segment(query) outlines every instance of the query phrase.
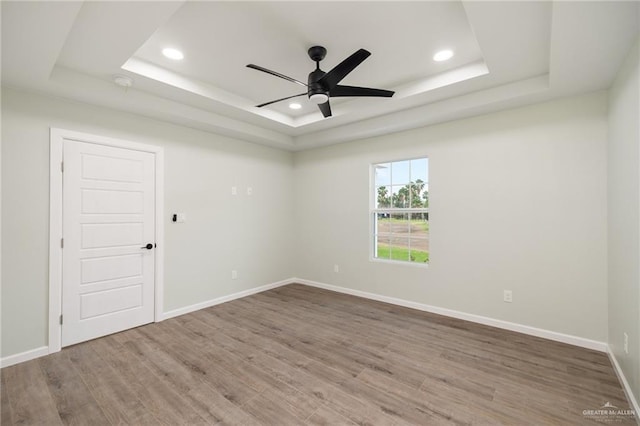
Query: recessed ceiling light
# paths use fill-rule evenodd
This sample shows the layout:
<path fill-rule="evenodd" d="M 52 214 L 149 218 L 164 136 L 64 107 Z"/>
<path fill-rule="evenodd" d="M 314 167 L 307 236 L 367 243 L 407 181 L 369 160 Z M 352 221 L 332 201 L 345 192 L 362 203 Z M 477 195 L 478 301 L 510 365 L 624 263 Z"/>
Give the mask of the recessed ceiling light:
<path fill-rule="evenodd" d="M 174 48 L 166 48 L 162 50 L 163 55 L 168 58 L 174 60 L 181 60 L 185 57 L 181 51 Z"/>
<path fill-rule="evenodd" d="M 433 56 L 433 60 L 438 62 L 445 61 L 453 57 L 454 55 L 453 51 L 451 50 L 443 50 L 438 52 Z"/>
<path fill-rule="evenodd" d="M 301 104 L 297 103 L 290 103 L 289 106 L 289 108 L 296 110 L 298 110 L 302 108 Z"/>

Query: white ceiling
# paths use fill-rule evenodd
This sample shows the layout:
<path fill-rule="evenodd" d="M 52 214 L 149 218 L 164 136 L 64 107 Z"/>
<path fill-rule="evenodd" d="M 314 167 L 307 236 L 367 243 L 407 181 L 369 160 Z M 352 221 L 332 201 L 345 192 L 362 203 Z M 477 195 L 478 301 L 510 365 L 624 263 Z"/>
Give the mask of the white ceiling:
<path fill-rule="evenodd" d="M 151 2 L 22 2 L 2 1 L 2 84 L 114 108 L 285 149 L 298 150 L 392 132 L 559 97 L 607 88 L 639 32 L 639 2 L 485 2 L 481 1 L 345 2 L 227 2 Z M 328 52 L 320 67 L 326 72 L 361 47 L 373 53 L 340 84 L 381 88 L 397 91 L 393 98 L 332 98 L 333 117 L 325 118 L 305 96 L 297 98 L 303 109 L 291 110 L 288 100 L 257 109 L 256 104 L 304 92 L 306 88 L 245 67 L 250 62 L 303 81 L 316 66 L 307 55 L 307 48 L 322 44 Z M 184 61 L 171 61 L 160 54 L 163 47 L 177 47 L 185 53 Z M 456 53 L 448 62 L 433 62 L 433 53 L 447 47 Z M 127 90 L 112 83 L 115 74 L 131 76 L 134 86 Z"/>

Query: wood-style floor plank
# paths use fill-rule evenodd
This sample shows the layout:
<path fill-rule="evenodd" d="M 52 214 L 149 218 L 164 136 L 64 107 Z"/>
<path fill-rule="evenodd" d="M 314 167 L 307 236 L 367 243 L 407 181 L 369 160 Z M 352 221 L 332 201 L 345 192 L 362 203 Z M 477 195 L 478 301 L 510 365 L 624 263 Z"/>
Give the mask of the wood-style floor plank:
<path fill-rule="evenodd" d="M 499 329 L 301 285 L 289 285 L 252 296 L 66 348 L 59 353 L 1 370 L 1 425 L 35 424 L 230 425 L 514 425 L 567 425 L 602 424 L 602 419 L 585 418 L 582 410 L 597 410 L 608 402 L 624 410 L 630 407 L 606 354 Z M 615 418 L 615 424 L 635 424 L 635 420 Z"/>
<path fill-rule="evenodd" d="M 132 425 L 144 423 L 150 424 L 157 421 L 147 410 L 127 384 L 126 380 L 119 376 L 113 368 L 104 362 L 91 345 L 77 345 L 70 348 L 68 352 L 70 360 L 79 373 L 94 398 L 111 424 L 127 424 Z"/>
<path fill-rule="evenodd" d="M 183 423 L 194 424 L 206 424 L 205 420 L 197 414 L 182 396 L 164 379 L 155 375 L 148 367 L 146 362 L 142 361 L 126 347 L 120 344 L 117 339 L 112 336 L 108 336 L 88 343 L 96 345 L 103 360 L 127 379 L 129 385 L 150 413 L 160 422 L 167 425 Z"/>
<path fill-rule="evenodd" d="M 312 426 L 355 426 L 358 424 L 349 420 L 336 412 L 325 406 L 321 406 L 307 421 L 306 424 Z"/>
<path fill-rule="evenodd" d="M 58 413 L 63 423 L 71 425 L 84 425 L 88 424 L 99 425 L 106 425 L 110 424 L 96 400 L 92 396 L 89 390 L 69 359 L 71 351 L 63 351 L 40 359 L 40 365 L 45 376 L 49 391 L 56 405 Z"/>
<path fill-rule="evenodd" d="M 8 424 L 12 423 L 11 410 L 9 402 L 7 388 L 5 384 L 5 376 L 0 374 L 0 392 L 1 396 L 0 409 L 0 425 L 4 424 Z"/>
<path fill-rule="evenodd" d="M 34 360 L 2 369 L 3 396 L 6 392 L 6 398 L 2 398 L 3 425 L 10 419 L 5 418 L 4 412 L 11 413 L 11 420 L 8 424 L 42 424 L 61 425 L 61 420 L 51 394 L 48 389 L 46 379 L 41 369 L 39 360 Z"/>

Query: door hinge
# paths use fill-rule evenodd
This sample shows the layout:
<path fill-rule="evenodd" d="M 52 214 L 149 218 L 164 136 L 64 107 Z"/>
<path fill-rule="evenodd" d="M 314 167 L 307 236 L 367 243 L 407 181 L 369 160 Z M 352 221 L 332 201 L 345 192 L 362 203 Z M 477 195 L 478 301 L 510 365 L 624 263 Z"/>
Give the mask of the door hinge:
<path fill-rule="evenodd" d="M 65 239 L 61 238 L 61 248 L 64 248 L 64 240 Z"/>
<path fill-rule="evenodd" d="M 63 315 L 60 315 L 59 321 L 60 319 L 60 325 L 63 325 Z"/>
<path fill-rule="evenodd" d="M 64 162 L 61 162 L 61 171 L 63 174 L 64 170 Z"/>

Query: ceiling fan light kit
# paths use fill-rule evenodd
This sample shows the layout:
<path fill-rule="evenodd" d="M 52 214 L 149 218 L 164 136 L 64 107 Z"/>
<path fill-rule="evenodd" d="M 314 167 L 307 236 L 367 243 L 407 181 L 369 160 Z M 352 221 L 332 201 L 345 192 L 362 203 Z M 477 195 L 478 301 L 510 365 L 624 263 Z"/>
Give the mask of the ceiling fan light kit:
<path fill-rule="evenodd" d="M 316 69 L 309 74 L 307 84 L 274 71 L 252 64 L 246 66 L 306 87 L 308 92 L 294 95 L 264 103 L 256 106 L 263 107 L 284 100 L 300 96 L 307 95 L 311 102 L 317 105 L 325 118 L 332 115 L 329 101 L 330 97 L 392 97 L 395 92 L 387 90 L 353 86 L 347 86 L 339 85 L 339 82 L 372 54 L 364 49 L 360 49 L 340 63 L 328 72 L 321 71 L 319 63 L 325 58 L 327 51 L 323 46 L 313 46 L 308 51 L 308 55 L 316 64 Z"/>
<path fill-rule="evenodd" d="M 324 103 L 328 101 L 329 97 L 327 94 L 323 93 L 315 93 L 311 95 L 310 94 L 309 98 L 312 103 L 316 104 L 320 104 Z"/>

